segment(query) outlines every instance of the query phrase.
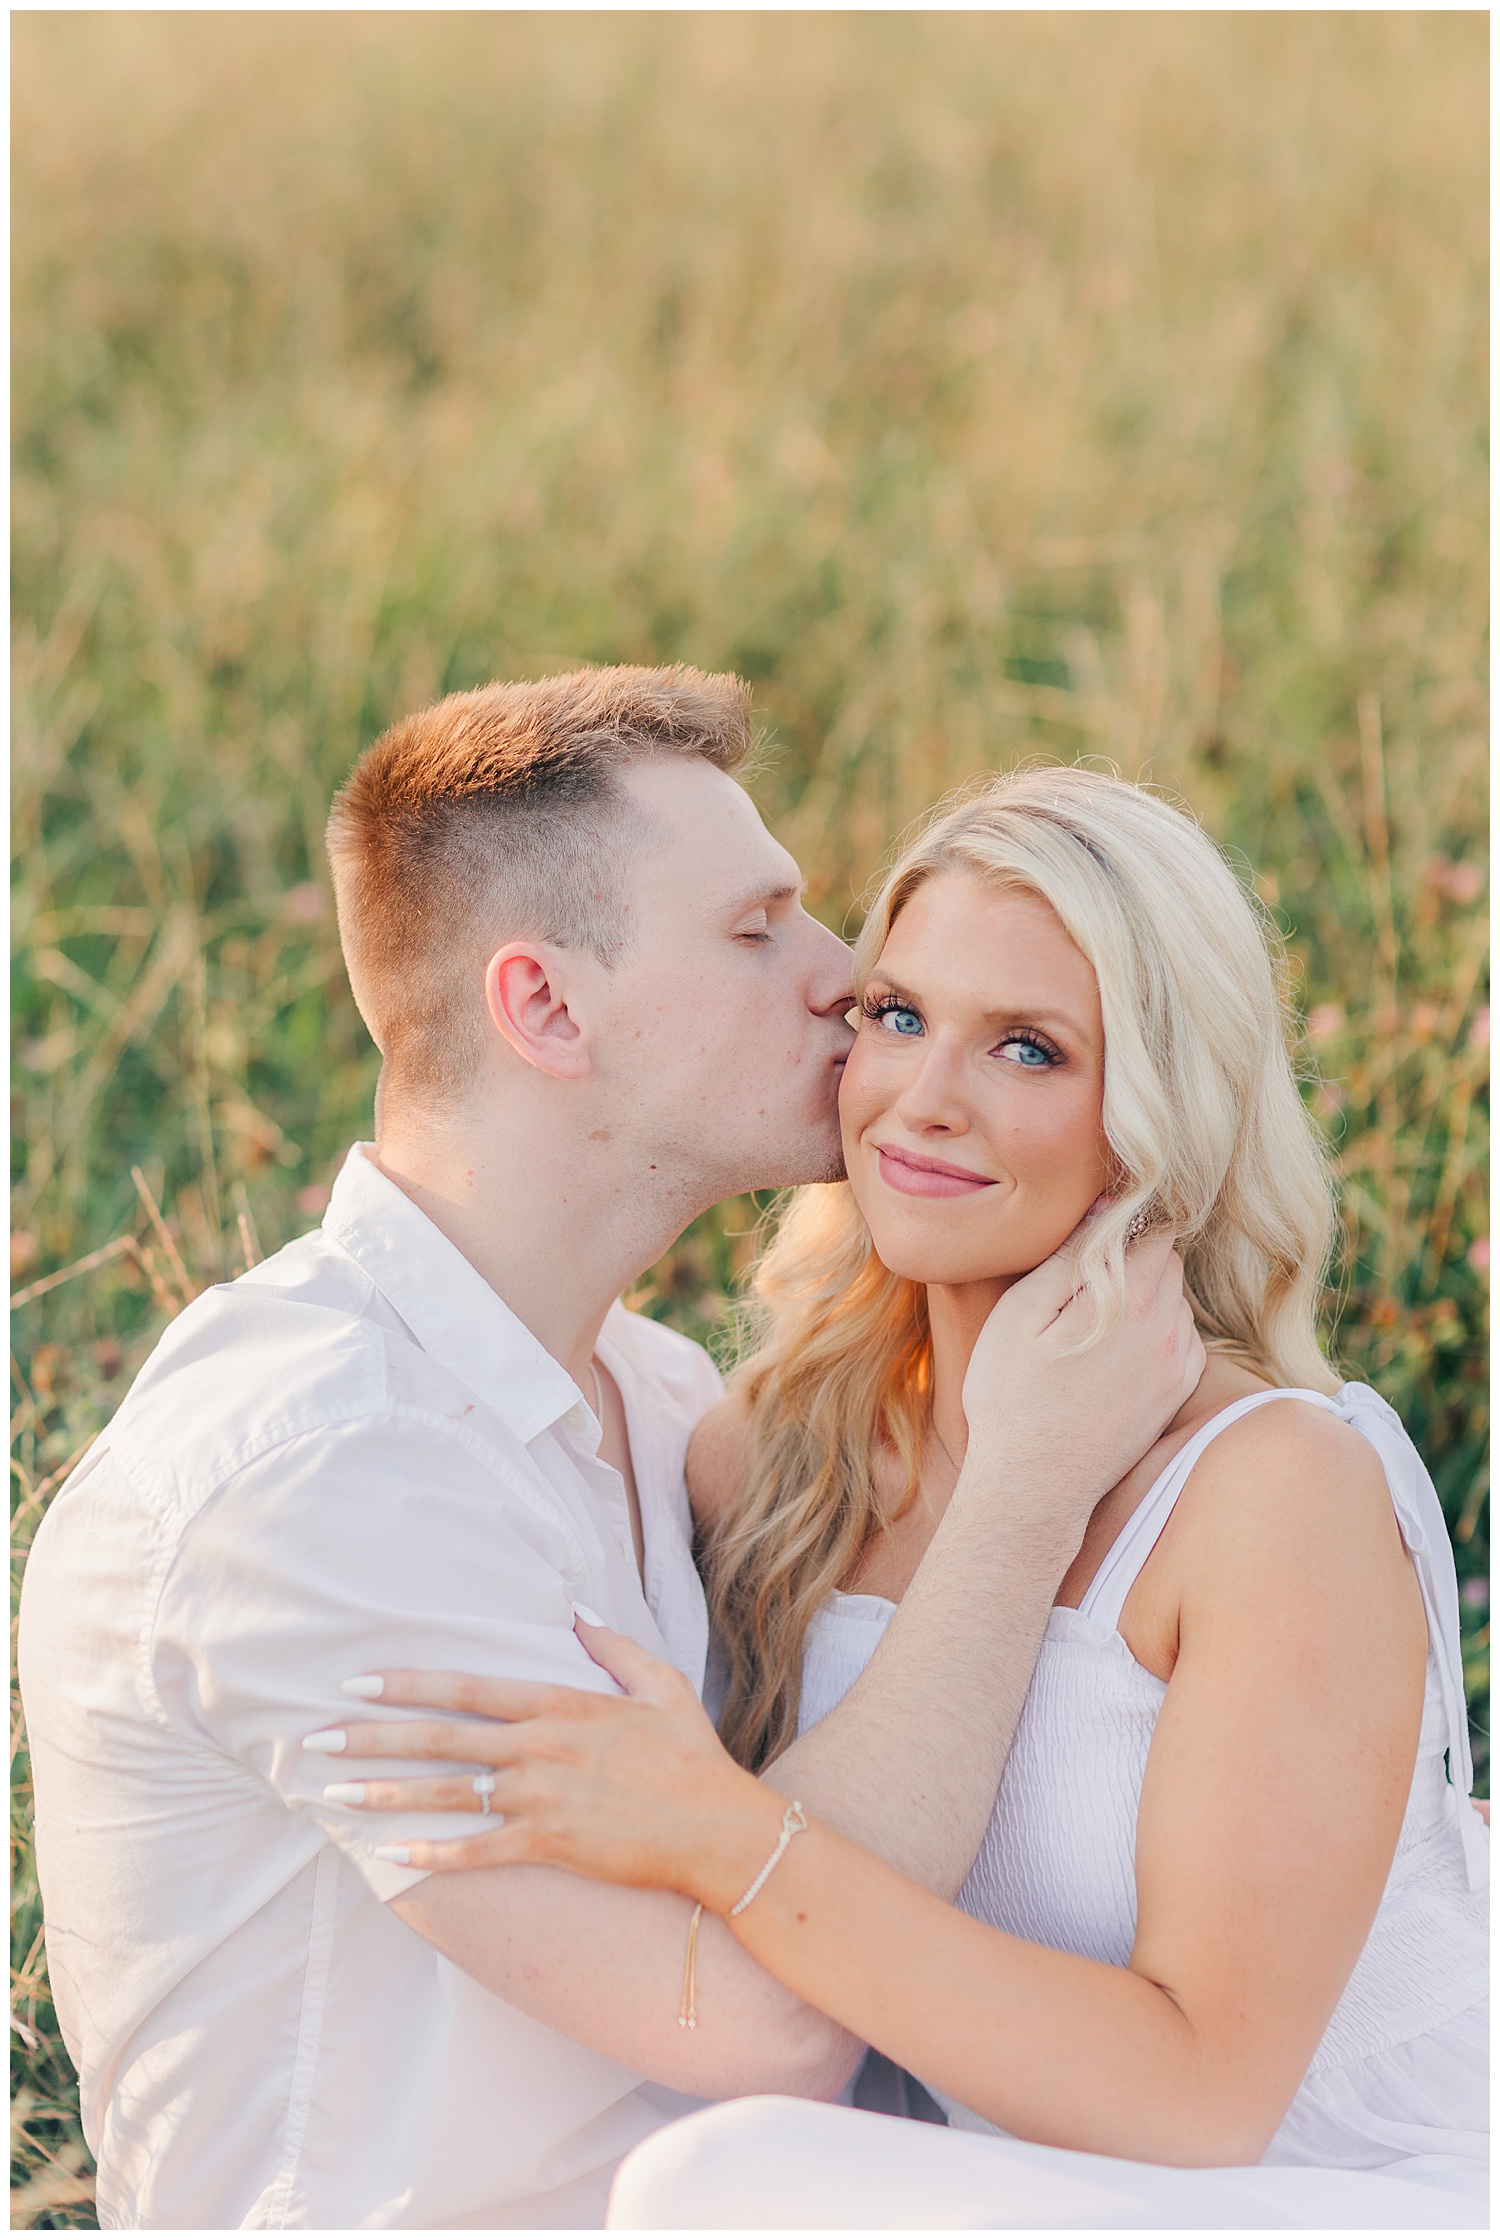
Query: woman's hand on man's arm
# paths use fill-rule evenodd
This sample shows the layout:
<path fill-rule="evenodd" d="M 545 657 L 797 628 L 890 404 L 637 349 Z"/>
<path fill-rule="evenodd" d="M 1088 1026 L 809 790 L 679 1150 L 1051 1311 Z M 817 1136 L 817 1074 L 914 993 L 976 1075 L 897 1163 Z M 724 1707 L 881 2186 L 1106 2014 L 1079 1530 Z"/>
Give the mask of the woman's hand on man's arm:
<path fill-rule="evenodd" d="M 1354 1432 L 1297 1402 L 1279 1403 L 1227 1431 L 1194 1472 L 1160 1556 L 1181 1591 L 1180 1646 L 1147 1769 L 1137 1832 L 1138 1933 L 1128 1969 L 1023 1944 L 958 1913 L 815 1822 L 732 1926 L 737 1939 L 803 1998 L 1008 2131 L 1057 2146 L 1187 2166 L 1255 2162 L 1280 2121 L 1350 1975 L 1379 1902 L 1402 1817 L 1421 1714 L 1426 1626 L 1377 1461 Z M 620 1635 L 587 1636 L 590 1646 L 630 1691 L 629 1701 L 552 1697 L 510 1728 L 515 1826 L 478 1841 L 612 1877 L 668 1878 L 725 1912 L 772 1851 L 777 1805 L 721 1755 L 684 1687 Z"/>
<path fill-rule="evenodd" d="M 720 1876 L 755 1873 L 761 1820 L 769 1853 L 782 1802 L 727 1759 L 687 1680 L 622 1634 L 579 1626 L 588 1646 L 606 1646 L 605 1667 L 638 1689 L 631 1699 L 445 1674 L 388 1673 L 381 1700 L 441 1713 L 411 1721 L 348 1725 L 338 1770 L 358 1775 L 360 1758 L 404 1755 L 439 1762 L 441 1769 L 409 1781 L 370 1780 L 350 1809 L 377 1812 L 475 1809 L 474 1771 L 490 1770 L 492 1809 L 465 1839 L 396 1846 L 430 1877 L 392 1901 L 392 1910 L 474 1979 L 536 2019 L 658 2083 L 709 2098 L 770 2091 L 824 2099 L 838 2094 L 862 2056 L 864 2044 L 767 1974 L 710 1912 L 697 1931 L 695 2027 L 683 2027 L 684 1969 L 690 1919 L 692 1882 L 671 1846 L 706 1861 L 730 1839 Z M 688 1809 L 655 1817 L 684 1775 Z M 671 1780 L 650 1782 L 650 1764 L 670 1767 Z"/>

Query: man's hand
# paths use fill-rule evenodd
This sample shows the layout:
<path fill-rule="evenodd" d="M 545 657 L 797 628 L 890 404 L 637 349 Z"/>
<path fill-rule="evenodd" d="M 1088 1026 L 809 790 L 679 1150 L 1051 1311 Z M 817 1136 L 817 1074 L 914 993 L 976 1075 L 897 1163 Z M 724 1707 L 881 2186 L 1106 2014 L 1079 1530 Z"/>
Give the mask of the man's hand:
<path fill-rule="evenodd" d="M 969 1426 L 969 1448 L 952 1500 L 878 1649 L 842 1702 L 767 1770 L 769 1783 L 942 1897 L 954 1897 L 969 1870 L 987 1823 L 1055 1595 L 1097 1503 L 1147 1451 L 1195 1388 L 1206 1358 L 1182 1294 L 1183 1269 L 1168 1235 L 1157 1235 L 1128 1252 L 1127 1310 L 1120 1324 L 1091 1343 L 1093 1303 L 1081 1294 L 1077 1247 L 1071 1243 L 1008 1291 L 984 1325 L 962 1395 Z"/>
<path fill-rule="evenodd" d="M 990 1314 L 973 1352 L 962 1392 L 970 1442 L 956 1500 L 1003 1496 L 1013 1516 L 1018 1502 L 1030 1505 L 1044 1544 L 1075 1554 L 1093 1508 L 1156 1441 L 1196 1388 L 1207 1358 L 1183 1291 L 1183 1266 L 1169 1233 L 1145 1237 L 1126 1252 L 1126 1306 L 1122 1319 L 1096 1339 L 1090 1336 L 1095 1305 L 1082 1284 L 1075 1238 L 1008 1290 Z"/>

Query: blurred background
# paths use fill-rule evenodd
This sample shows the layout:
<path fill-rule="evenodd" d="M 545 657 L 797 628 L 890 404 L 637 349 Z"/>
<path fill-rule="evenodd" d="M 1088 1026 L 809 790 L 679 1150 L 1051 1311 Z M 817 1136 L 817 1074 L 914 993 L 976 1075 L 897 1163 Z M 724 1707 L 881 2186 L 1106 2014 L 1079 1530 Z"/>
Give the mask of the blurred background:
<path fill-rule="evenodd" d="M 1345 1248 L 1327 1313 L 1338 1358 L 1401 1410 L 1439 1484 L 1459 1560 L 1477 1758 L 1487 1767 L 1485 738 L 1486 20 L 1481 14 L 119 14 L 14 18 L 15 1464 L 18 1562 L 48 1499 L 183 1301 L 315 1223 L 344 1146 L 368 1130 L 376 1061 L 343 982 L 320 836 L 331 788 L 390 720 L 448 690 L 587 662 L 690 662 L 748 676 L 772 745 L 757 798 L 812 877 L 812 907 L 846 932 L 893 834 L 952 783 L 1023 757 L 1098 758 L 1174 791 L 1232 851 L 1284 928 L 1305 1028 L 1306 1087 L 1340 1175 Z M 92 2223 L 90 2169 L 45 1983 L 20 1732 L 13 1823 L 18 2134 L 13 2222 L 48 2228 Z M 722 1324 L 761 1209 L 746 1199 L 695 1225 L 632 1301 L 701 1337 Z"/>

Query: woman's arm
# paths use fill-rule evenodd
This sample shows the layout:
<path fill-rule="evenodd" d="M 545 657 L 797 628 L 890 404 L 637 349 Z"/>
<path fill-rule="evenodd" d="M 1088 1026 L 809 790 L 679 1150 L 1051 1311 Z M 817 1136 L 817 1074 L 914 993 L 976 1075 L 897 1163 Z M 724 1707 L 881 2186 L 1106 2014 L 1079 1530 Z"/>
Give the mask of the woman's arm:
<path fill-rule="evenodd" d="M 1387 1875 L 1410 1783 L 1422 1698 L 1426 1627 L 1378 1463 L 1359 1434 L 1298 1403 L 1263 1409 L 1221 1436 L 1197 1468 L 1159 1556 L 1182 1576 L 1179 1652 L 1147 1768 L 1137 1833 L 1138 1931 L 1130 1966 L 1119 1969 L 1026 1944 L 969 1919 L 818 1823 L 793 1841 L 758 1897 L 728 1924 L 744 1948 L 806 2001 L 1008 2131 L 1065 2147 L 1186 2165 L 1257 2160 L 1295 2091 L 1368 1932 Z M 387 1699 L 500 1713 L 511 1725 L 372 1729 L 372 1750 L 493 1762 L 504 1827 L 453 1846 L 411 1846 L 411 1863 L 437 1867 L 544 1858 L 605 1879 L 681 1889 L 725 1917 L 773 1849 L 782 1801 L 727 1761 L 687 1683 L 620 1636 L 585 1631 L 584 1640 L 632 1693 L 627 1700 L 392 1674 Z M 456 1803 L 441 1781 L 415 1795 L 371 1784 L 372 1805 Z"/>
<path fill-rule="evenodd" d="M 1008 1939 L 911 1891 L 886 1870 L 824 1832 L 795 1840 L 762 1893 L 731 1926 L 762 1964 L 907 2067 L 1010 2131 L 1046 2143 L 1174 2164 L 1231 2164 L 1257 2161 L 1296 2090 L 1363 1945 L 1385 1884 L 1408 1793 L 1421 1714 L 1427 1628 L 1377 1459 L 1357 1433 L 1303 1403 L 1264 1409 L 1219 1439 L 1195 1472 L 1172 1559 L 1184 1577 L 1179 1654 L 1148 1762 L 1137 1832 L 1138 1929 L 1129 1969 L 1110 1968 Z"/>

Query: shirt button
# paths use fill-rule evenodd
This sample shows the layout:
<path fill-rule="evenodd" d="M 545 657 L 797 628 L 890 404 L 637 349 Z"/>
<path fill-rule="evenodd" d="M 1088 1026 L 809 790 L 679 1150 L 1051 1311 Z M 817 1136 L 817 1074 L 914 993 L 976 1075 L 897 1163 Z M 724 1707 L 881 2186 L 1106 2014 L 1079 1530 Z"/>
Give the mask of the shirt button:
<path fill-rule="evenodd" d="M 562 1418 L 563 1427 L 570 1433 L 579 1434 L 585 1429 L 587 1418 L 587 1413 L 582 1403 L 574 1403 Z"/>

